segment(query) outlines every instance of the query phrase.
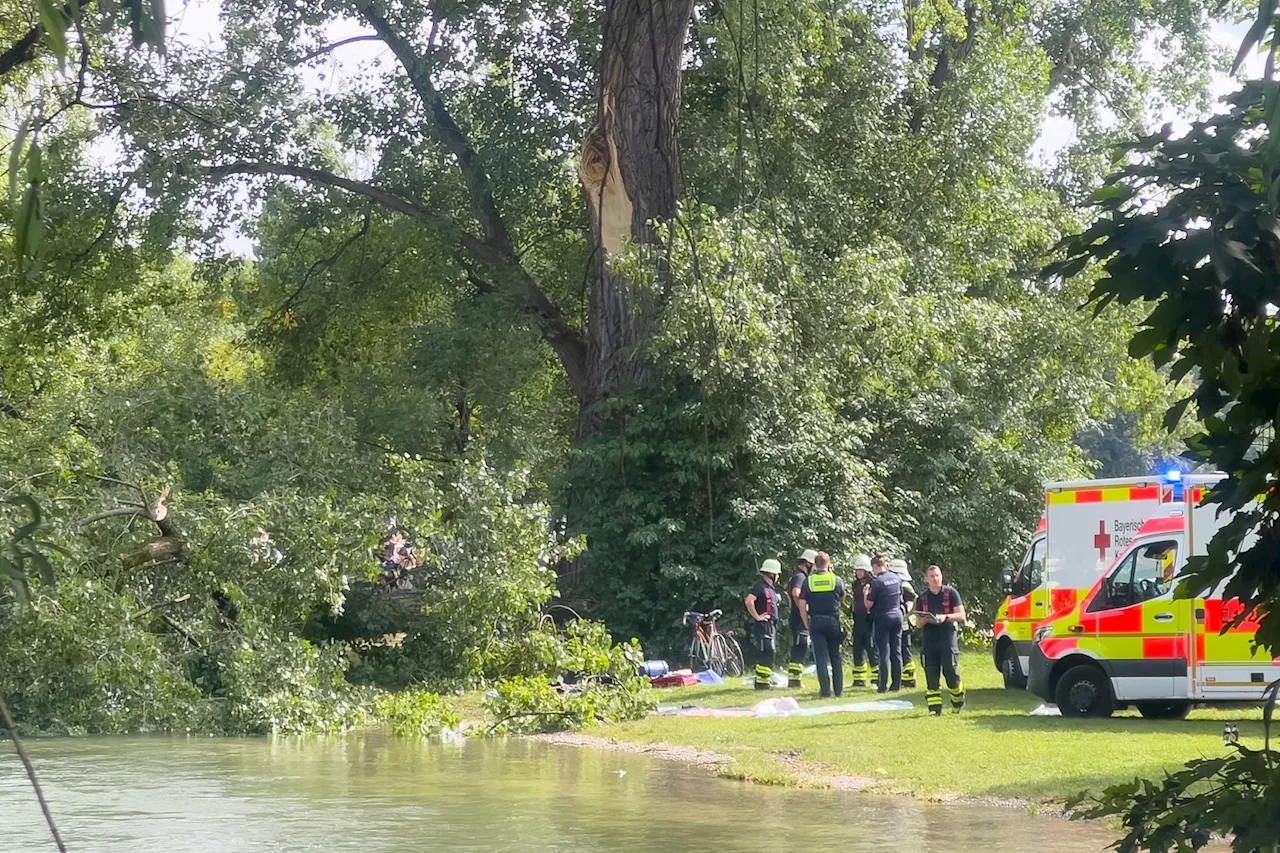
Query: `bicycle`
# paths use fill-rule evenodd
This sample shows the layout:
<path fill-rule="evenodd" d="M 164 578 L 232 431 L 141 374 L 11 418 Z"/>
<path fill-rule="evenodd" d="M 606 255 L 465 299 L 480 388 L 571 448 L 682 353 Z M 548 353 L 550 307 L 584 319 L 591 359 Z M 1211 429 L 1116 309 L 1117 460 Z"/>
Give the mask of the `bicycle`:
<path fill-rule="evenodd" d="M 740 677 L 745 671 L 743 654 L 731 630 L 722 634 L 717 627 L 717 620 L 724 614 L 719 608 L 707 614 L 691 611 L 684 612 L 684 622 L 691 626 L 691 639 L 689 655 L 691 669 L 710 670 L 723 677 Z"/>

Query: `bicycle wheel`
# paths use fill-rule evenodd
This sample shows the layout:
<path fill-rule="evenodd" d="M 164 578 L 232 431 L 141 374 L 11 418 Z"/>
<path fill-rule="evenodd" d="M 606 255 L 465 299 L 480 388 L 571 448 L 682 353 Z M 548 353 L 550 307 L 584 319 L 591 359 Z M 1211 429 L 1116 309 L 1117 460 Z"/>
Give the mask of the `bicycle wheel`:
<path fill-rule="evenodd" d="M 710 658 L 709 669 L 719 675 L 723 676 L 727 674 L 728 664 L 728 650 L 721 635 L 715 634 L 710 639 Z"/>
<path fill-rule="evenodd" d="M 723 636 L 723 642 L 727 651 L 726 660 L 726 671 L 723 675 L 729 677 L 737 677 L 745 674 L 745 665 L 742 651 L 736 640 L 731 636 Z"/>
<path fill-rule="evenodd" d="M 710 662 L 710 647 L 708 643 L 699 636 L 695 634 L 691 642 L 689 654 L 689 668 L 695 672 L 709 668 Z"/>

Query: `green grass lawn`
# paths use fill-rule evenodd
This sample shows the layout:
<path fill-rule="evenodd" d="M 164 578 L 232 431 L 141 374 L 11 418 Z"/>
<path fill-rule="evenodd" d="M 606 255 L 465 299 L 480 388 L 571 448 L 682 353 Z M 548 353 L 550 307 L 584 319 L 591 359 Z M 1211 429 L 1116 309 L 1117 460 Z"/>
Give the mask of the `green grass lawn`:
<path fill-rule="evenodd" d="M 917 706 L 911 711 L 880 713 L 846 713 L 817 717 L 720 719 L 659 716 L 590 730 L 592 734 L 629 742 L 664 742 L 731 755 L 735 761 L 721 771 L 727 775 L 774 783 L 801 783 L 797 761 L 824 774 L 880 778 L 883 788 L 929 797 L 947 795 L 1025 799 L 1034 803 L 1056 803 L 1079 790 L 1099 790 L 1105 785 L 1139 776 L 1156 776 L 1195 757 L 1223 755 L 1222 734 L 1224 720 L 1239 721 L 1241 742 L 1261 747 L 1263 734 L 1259 709 L 1196 710 L 1187 721 L 1149 722 L 1132 712 L 1101 721 L 1028 716 L 1040 701 L 1029 692 L 1004 690 L 987 653 L 965 652 L 960 666 L 968 694 L 968 705 L 962 714 L 953 714 L 948 704 L 942 719 L 926 714 L 922 672 L 919 689 L 896 694 Z M 816 678 L 807 675 L 803 690 L 775 689 L 766 695 L 739 685 L 658 690 L 658 701 L 664 705 L 694 704 L 703 707 L 751 706 L 765 696 L 794 696 L 801 704 L 818 703 Z M 847 689 L 840 703 L 878 698 L 872 689 Z"/>

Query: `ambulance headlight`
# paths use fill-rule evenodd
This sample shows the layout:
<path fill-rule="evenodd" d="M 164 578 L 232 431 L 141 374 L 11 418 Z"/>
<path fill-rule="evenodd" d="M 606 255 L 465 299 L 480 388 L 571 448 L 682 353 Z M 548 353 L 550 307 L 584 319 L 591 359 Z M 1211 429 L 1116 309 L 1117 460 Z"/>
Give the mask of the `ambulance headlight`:
<path fill-rule="evenodd" d="M 1035 629 L 1033 636 L 1033 641 L 1038 642 L 1052 636 L 1054 632 L 1053 625 L 1046 625 Z"/>

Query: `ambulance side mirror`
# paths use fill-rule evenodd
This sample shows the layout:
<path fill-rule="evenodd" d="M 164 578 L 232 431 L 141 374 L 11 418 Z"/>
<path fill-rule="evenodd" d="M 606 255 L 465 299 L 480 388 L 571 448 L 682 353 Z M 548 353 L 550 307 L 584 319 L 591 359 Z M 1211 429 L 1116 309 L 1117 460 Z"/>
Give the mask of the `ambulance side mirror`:
<path fill-rule="evenodd" d="M 1005 569 L 1002 573 L 1002 577 L 1003 591 L 1006 596 L 1013 595 L 1013 587 L 1014 571 L 1011 569 Z"/>

